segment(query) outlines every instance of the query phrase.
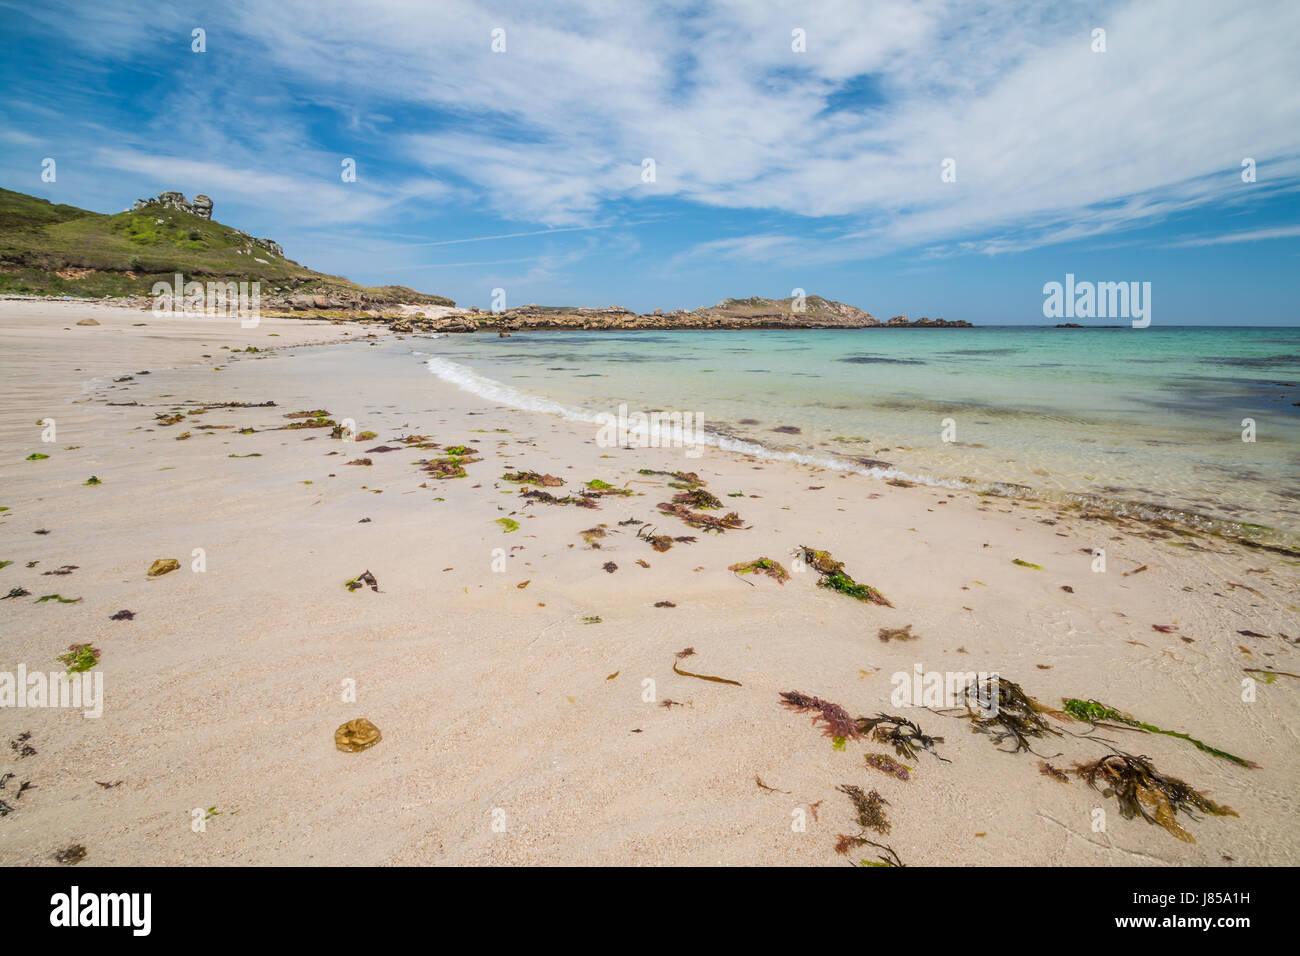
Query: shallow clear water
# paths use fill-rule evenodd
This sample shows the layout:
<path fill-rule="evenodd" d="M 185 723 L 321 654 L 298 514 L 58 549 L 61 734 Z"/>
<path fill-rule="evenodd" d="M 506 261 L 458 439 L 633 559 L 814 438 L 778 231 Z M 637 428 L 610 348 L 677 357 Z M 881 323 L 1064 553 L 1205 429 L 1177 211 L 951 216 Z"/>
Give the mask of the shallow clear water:
<path fill-rule="evenodd" d="M 422 338 L 416 348 L 438 358 L 434 373 L 502 401 L 552 411 L 562 407 L 612 413 L 624 402 L 633 410 L 672 410 L 701 414 L 710 430 L 785 451 L 830 455 L 852 468 L 859 459 L 884 460 L 910 477 L 1016 483 L 1055 493 L 1092 494 L 1300 533 L 1300 328 L 1158 328 L 1140 330 L 1001 327 L 930 330 L 818 330 L 741 332 L 543 332 Z M 1243 418 L 1255 422 L 1255 442 L 1243 441 Z M 952 419 L 956 442 L 943 441 L 944 419 Z M 518 390 L 507 394 L 491 382 Z"/>

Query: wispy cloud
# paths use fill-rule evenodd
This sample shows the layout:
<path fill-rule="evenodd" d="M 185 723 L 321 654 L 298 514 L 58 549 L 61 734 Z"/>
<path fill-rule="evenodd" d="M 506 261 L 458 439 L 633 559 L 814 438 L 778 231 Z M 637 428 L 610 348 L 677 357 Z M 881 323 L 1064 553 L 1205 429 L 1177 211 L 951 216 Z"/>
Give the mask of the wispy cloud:
<path fill-rule="evenodd" d="M 1288 238 L 1300 237 L 1300 225 L 1284 227 L 1270 228 L 1208 236 L 1197 237 L 1166 244 L 1169 248 L 1197 247 Z"/>

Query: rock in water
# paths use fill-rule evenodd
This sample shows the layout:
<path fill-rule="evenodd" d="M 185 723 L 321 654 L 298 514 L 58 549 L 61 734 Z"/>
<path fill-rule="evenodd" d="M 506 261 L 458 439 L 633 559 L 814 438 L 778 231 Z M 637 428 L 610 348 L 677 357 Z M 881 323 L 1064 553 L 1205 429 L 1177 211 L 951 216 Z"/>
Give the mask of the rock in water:
<path fill-rule="evenodd" d="M 335 732 L 335 742 L 338 749 L 345 752 L 359 752 L 367 749 L 378 743 L 382 738 L 381 732 L 372 722 L 364 718 L 358 718 L 341 725 Z"/>
<path fill-rule="evenodd" d="M 148 577 L 160 576 L 180 568 L 180 562 L 176 559 L 156 559 L 149 568 L 148 573 Z"/>

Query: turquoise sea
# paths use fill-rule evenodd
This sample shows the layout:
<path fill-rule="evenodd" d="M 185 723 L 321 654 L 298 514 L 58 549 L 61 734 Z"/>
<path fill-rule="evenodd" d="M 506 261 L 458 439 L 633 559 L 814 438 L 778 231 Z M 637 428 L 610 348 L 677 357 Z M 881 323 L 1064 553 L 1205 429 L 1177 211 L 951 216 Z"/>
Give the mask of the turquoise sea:
<path fill-rule="evenodd" d="M 1027 486 L 1053 497 L 1091 496 L 1108 507 L 1144 514 L 1170 509 L 1192 524 L 1224 522 L 1257 536 L 1293 543 L 1300 530 L 1300 328 L 1152 328 L 1062 329 L 1035 327 L 767 331 L 521 332 L 510 335 L 445 335 L 419 342 L 434 374 L 502 402 L 562 415 L 613 412 L 623 402 L 632 410 L 694 411 L 716 435 L 761 446 L 765 453 L 808 455 L 833 466 L 936 483 L 1002 483 Z M 1278 534 L 1249 527 L 1263 524 Z"/>

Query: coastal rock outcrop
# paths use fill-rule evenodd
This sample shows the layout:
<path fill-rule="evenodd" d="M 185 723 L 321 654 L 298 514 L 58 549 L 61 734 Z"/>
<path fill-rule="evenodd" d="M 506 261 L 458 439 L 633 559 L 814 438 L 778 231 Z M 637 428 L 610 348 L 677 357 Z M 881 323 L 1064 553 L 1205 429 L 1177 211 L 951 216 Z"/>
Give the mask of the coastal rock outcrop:
<path fill-rule="evenodd" d="M 178 191 L 165 191 L 150 199 L 137 199 L 132 210 L 138 210 L 154 205 L 170 208 L 210 220 L 212 216 L 213 202 L 210 197 L 202 194 L 196 195 L 194 202 L 190 203 L 186 198 L 184 194 Z"/>
<path fill-rule="evenodd" d="M 165 191 L 152 198 L 136 200 L 132 212 L 155 206 L 181 211 L 211 222 L 214 204 L 209 196 L 202 194 L 196 195 L 193 202 L 188 201 L 184 194 L 178 191 Z M 251 254 L 253 245 L 265 250 L 285 259 L 283 248 L 272 240 L 255 237 L 241 230 L 231 230 L 246 241 L 245 254 Z"/>
<path fill-rule="evenodd" d="M 717 329 L 725 330 L 752 329 L 915 327 L 969 327 L 967 322 L 925 318 L 912 322 L 900 315 L 883 324 L 865 310 L 817 296 L 808 296 L 802 299 L 769 299 L 758 297 L 727 299 L 714 306 L 691 310 L 655 311 L 641 315 L 615 304 L 605 308 L 568 308 L 528 305 L 495 313 L 481 312 L 476 307 L 464 312 L 444 309 L 423 313 L 417 311 L 384 318 L 396 332 L 468 332 L 480 330 L 499 333 L 526 330 L 568 330 Z"/>

